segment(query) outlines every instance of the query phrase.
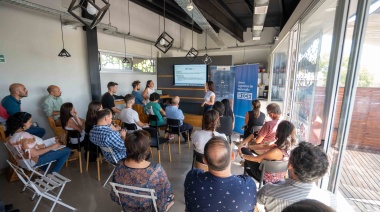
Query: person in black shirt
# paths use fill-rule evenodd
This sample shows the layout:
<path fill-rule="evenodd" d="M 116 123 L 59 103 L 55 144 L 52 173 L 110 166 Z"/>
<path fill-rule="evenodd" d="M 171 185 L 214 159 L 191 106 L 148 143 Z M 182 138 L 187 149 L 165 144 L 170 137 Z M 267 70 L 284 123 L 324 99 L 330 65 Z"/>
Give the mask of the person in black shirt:
<path fill-rule="evenodd" d="M 118 89 L 118 84 L 114 82 L 109 82 L 107 85 L 108 91 L 102 97 L 102 98 L 101 102 L 104 109 L 107 108 L 111 110 L 113 114 L 122 112 L 117 108 L 115 106 L 115 102 L 114 104 L 115 99 L 123 99 L 123 96 L 121 96 L 115 95 Z"/>

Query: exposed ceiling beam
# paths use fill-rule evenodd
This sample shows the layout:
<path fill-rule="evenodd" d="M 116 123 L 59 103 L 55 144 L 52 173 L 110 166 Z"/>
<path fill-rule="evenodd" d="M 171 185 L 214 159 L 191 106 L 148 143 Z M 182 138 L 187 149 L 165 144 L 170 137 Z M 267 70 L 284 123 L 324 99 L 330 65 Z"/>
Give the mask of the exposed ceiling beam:
<path fill-rule="evenodd" d="M 243 31 L 239 25 L 241 25 L 237 22 L 232 20 L 226 16 L 226 12 L 216 7 L 215 6 L 211 1 L 199 0 L 193 0 L 193 2 L 201 12 L 206 19 L 210 22 L 211 22 L 219 28 L 229 34 L 233 37 L 240 42 L 244 42 L 243 35 Z"/>
<path fill-rule="evenodd" d="M 251 0 L 245 0 L 245 4 L 250 12 L 251 15 L 253 15 L 253 6 L 250 1 Z"/>
<path fill-rule="evenodd" d="M 224 15 L 230 19 L 231 21 L 235 22 L 237 26 L 240 30 L 244 31 L 246 30 L 246 26 L 238 19 L 223 1 L 215 0 L 209 0 L 211 3 L 221 11 L 222 11 Z"/>
<path fill-rule="evenodd" d="M 169 3 L 171 1 L 166 1 L 166 18 L 187 28 L 191 30 L 192 29 L 191 18 L 187 16 L 187 14 L 183 12 L 182 13 L 180 8 L 176 8 Z M 133 2 L 159 15 L 164 16 L 163 5 L 164 1 L 160 0 L 151 1 L 139 0 L 131 0 L 131 2 Z M 194 32 L 198 33 L 202 33 L 203 31 L 201 27 L 195 24 L 194 27 Z"/>

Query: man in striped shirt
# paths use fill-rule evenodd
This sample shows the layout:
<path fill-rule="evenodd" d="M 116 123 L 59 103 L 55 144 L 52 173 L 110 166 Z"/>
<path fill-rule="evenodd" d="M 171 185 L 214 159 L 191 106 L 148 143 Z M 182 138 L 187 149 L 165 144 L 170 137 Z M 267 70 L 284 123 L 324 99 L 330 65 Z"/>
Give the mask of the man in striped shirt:
<path fill-rule="evenodd" d="M 305 142 L 301 142 L 291 153 L 289 160 L 288 170 L 291 177 L 276 184 L 267 184 L 259 190 L 257 198 L 257 206 L 260 212 L 262 211 L 264 205 L 265 211 L 281 212 L 287 206 L 304 199 L 313 199 L 321 202 L 335 209 L 336 211 L 336 199 L 334 194 L 328 191 L 321 189 L 314 183 L 326 174 L 329 164 L 327 156 L 321 148 L 310 143 Z"/>

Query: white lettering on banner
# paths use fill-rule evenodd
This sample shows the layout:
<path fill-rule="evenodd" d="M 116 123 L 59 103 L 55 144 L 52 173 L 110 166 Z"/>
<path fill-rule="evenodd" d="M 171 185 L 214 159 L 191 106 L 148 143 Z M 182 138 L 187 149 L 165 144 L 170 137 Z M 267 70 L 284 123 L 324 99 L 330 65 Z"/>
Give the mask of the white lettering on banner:
<path fill-rule="evenodd" d="M 237 92 L 237 99 L 250 100 L 252 100 L 252 93 L 241 92 Z"/>

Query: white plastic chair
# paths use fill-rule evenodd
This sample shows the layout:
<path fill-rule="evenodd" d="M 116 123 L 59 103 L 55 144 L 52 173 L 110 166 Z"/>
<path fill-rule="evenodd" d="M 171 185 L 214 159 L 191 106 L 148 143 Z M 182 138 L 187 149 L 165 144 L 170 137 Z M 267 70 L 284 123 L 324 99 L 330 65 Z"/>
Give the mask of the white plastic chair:
<path fill-rule="evenodd" d="M 55 172 L 46 176 L 41 176 L 41 178 L 35 180 L 35 182 L 31 181 L 31 178 L 26 175 L 23 169 L 7 160 L 7 161 L 11 167 L 16 173 L 19 178 L 24 184 L 28 188 L 34 192 L 32 199 L 33 201 L 36 194 L 39 198 L 32 211 L 35 212 L 42 198 L 43 197 L 50 200 L 54 202 L 50 210 L 52 212 L 57 203 L 70 209 L 74 211 L 78 209 L 62 202 L 60 198 L 59 198 L 67 182 L 72 181 Z M 54 195 L 52 191 L 59 188 L 58 194 Z"/>
<path fill-rule="evenodd" d="M 115 170 L 116 166 L 116 165 L 118 162 L 116 159 L 115 155 L 112 149 L 108 147 L 99 147 L 101 148 L 103 152 L 107 152 L 107 153 L 111 154 L 111 155 L 113 159 L 113 161 L 109 161 L 105 160 L 114 166 L 114 168 L 104 184 L 103 187 L 105 187 L 113 174 Z"/>
<path fill-rule="evenodd" d="M 115 194 L 119 199 L 119 203 L 122 207 L 121 201 L 120 194 L 127 195 L 135 197 L 145 198 L 150 199 L 153 201 L 153 205 L 156 212 L 158 211 L 156 202 L 157 196 L 155 196 L 155 190 L 153 189 L 147 188 L 143 188 L 132 186 L 123 185 L 112 182 L 110 182 L 110 184 Z M 133 191 L 137 191 L 149 193 L 151 195 L 143 194 L 137 194 L 132 192 Z M 131 191 L 131 192 L 121 190 L 118 189 L 127 189 Z"/>
<path fill-rule="evenodd" d="M 22 155 L 22 154 L 17 148 L 6 142 L 7 143 L 4 143 L 6 147 L 13 156 L 17 161 L 18 165 L 22 168 L 33 173 L 29 176 L 30 180 L 32 178 L 34 174 L 36 174 L 41 177 L 46 175 L 51 165 L 55 160 L 41 165 L 35 166 L 32 167 L 28 161 Z M 43 174 L 40 174 L 42 173 L 35 171 L 39 168 L 46 165 L 48 166 Z M 25 185 L 22 191 L 23 193 L 27 187 L 27 185 Z"/>

